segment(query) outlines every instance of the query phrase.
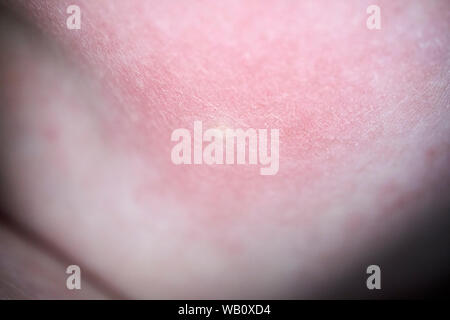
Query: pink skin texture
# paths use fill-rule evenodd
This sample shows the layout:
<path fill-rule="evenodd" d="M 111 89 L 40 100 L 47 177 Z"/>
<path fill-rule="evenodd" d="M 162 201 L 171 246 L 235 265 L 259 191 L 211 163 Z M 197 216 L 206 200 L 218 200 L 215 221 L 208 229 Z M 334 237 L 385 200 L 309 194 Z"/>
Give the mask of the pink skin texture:
<path fill-rule="evenodd" d="M 49 255 L 45 247 L 49 245 L 64 253 L 64 261 L 52 264 L 55 273 L 51 291 L 39 284 L 25 286 L 26 279 L 40 277 L 39 270 L 22 272 L 18 278 L 11 275 L 25 259 L 27 250 L 3 246 L 0 255 L 14 261 L 4 268 L 4 279 L 15 297 L 14 286 L 30 297 L 68 297 L 61 275 L 68 264 L 77 264 L 91 276 L 86 280 L 103 289 L 85 290 L 87 297 L 172 298 L 272 298 L 311 297 L 321 292 L 366 254 L 394 243 L 398 237 L 428 219 L 427 209 L 443 200 L 436 193 L 449 185 L 449 52 L 450 6 L 448 1 L 376 1 L 381 10 L 381 30 L 369 30 L 366 26 L 368 1 L 87 1 L 6 0 L 6 5 L 22 22 L 5 21 L 1 32 L 1 137 L 4 147 L 1 169 L 8 195 L 4 218 L 44 242 L 41 255 Z M 170 158 L 172 148 L 171 133 L 178 128 L 193 130 L 194 121 L 202 121 L 205 128 L 280 129 L 279 170 L 276 175 L 261 176 L 257 165 L 175 165 Z M 73 3 L 81 7 L 81 30 L 66 29 L 67 7 Z"/>

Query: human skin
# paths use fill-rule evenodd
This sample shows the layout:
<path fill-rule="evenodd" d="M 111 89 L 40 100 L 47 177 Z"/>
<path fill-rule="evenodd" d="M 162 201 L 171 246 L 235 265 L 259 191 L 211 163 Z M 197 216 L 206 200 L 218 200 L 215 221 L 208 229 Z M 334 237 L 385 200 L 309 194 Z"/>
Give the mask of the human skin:
<path fill-rule="evenodd" d="M 449 191 L 449 41 L 449 1 L 380 1 L 382 30 L 368 30 L 366 9 L 373 1 L 58 1 L 23 1 L 3 1 L 28 27 L 8 19 L 1 29 L 1 137 L 4 147 L 1 171 L 7 193 L 3 218 L 23 233 L 30 233 L 65 255 L 67 263 L 78 265 L 103 284 L 104 295 L 134 298 L 276 298 L 313 296 L 368 252 L 390 246 L 400 236 L 431 217 L 429 210 L 447 201 L 442 195 Z M 170 159 L 172 130 L 192 127 L 194 120 L 200 120 L 208 127 L 280 129 L 280 169 L 275 176 L 260 176 L 258 167 L 247 165 L 174 165 Z M 66 7 L 76 3 L 82 10 L 82 30 L 66 29 Z M 39 284 L 23 295 L 39 297 Z M 64 280 L 61 284 L 61 297 L 67 293 Z M 22 279 L 39 275 L 24 272 Z"/>

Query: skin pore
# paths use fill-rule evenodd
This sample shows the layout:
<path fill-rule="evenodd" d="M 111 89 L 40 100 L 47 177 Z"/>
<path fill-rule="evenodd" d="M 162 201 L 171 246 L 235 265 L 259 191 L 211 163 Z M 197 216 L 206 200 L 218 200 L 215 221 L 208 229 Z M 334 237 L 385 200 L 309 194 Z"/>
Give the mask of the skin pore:
<path fill-rule="evenodd" d="M 33 297 L 67 295 L 64 270 L 68 264 L 80 265 L 92 287 L 76 294 L 91 297 L 172 298 L 279 298 L 319 296 L 325 288 L 370 252 L 387 247 L 428 218 L 432 207 L 446 204 L 443 196 L 449 189 L 449 64 L 449 5 L 447 1 L 378 1 L 382 15 L 382 29 L 374 31 L 366 29 L 366 9 L 372 1 L 76 1 L 82 11 L 82 30 L 66 29 L 67 7 L 75 1 L 1 1 L 11 13 L 0 28 L 1 105 L 0 138 L 4 147 L 0 170 L 6 192 L 2 216 L 7 222 L 0 233 L 5 240 L 1 250 L 3 295 Z M 194 121 L 202 121 L 205 128 L 250 128 L 279 129 L 279 169 L 276 175 L 264 176 L 252 165 L 173 165 L 171 133 L 178 128 L 192 128 Z M 36 250 L 43 267 L 20 271 L 19 265 Z M 34 234 L 32 243 L 43 243 L 37 248 L 18 245 L 24 240 L 15 234 Z M 39 270 L 56 270 L 47 276 L 50 289 L 44 290 Z"/>

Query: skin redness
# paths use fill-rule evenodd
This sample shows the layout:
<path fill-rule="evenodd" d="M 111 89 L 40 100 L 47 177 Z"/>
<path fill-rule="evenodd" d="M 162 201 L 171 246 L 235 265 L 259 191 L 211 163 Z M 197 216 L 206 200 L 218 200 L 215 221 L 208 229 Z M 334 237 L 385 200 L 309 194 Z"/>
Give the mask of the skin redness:
<path fill-rule="evenodd" d="M 142 0 L 1 0 L 0 37 L 0 131 L 1 155 L 0 296 L 41 298 L 64 297 L 194 298 L 308 298 L 328 295 L 343 282 L 366 294 L 387 293 L 397 285 L 417 288 L 428 281 L 427 274 L 402 271 L 417 266 L 414 254 L 435 252 L 439 246 L 407 246 L 413 263 L 405 258 L 391 266 L 380 258 L 404 238 L 430 223 L 437 228 L 440 209 L 448 204 L 450 174 L 449 53 L 449 0 L 357 0 L 335 1 L 284 0 L 176 1 Z M 371 265 L 381 267 L 381 291 L 370 280 L 371 291 L 366 285 Z M 65 272 L 79 266 L 80 274 Z"/>

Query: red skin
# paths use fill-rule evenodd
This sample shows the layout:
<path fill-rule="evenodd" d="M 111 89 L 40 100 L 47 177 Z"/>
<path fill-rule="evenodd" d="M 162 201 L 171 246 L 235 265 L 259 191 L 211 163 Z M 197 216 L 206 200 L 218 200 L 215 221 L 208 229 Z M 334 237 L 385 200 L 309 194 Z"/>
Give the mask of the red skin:
<path fill-rule="evenodd" d="M 1 61 L 6 75 L 1 78 L 6 106 L 2 115 L 9 119 L 3 129 L 8 142 L 4 170 L 15 198 L 9 217 L 65 252 L 74 264 L 84 267 L 124 296 L 160 298 L 287 297 L 294 295 L 309 296 L 322 284 L 332 280 L 355 259 L 374 248 L 388 245 L 402 228 L 411 229 L 437 197 L 433 194 L 442 184 L 448 187 L 449 133 L 449 11 L 449 1 L 376 1 L 381 8 L 382 28 L 376 32 L 366 29 L 366 8 L 373 1 L 313 1 L 203 1 L 57 1 L 9 1 L 9 5 L 52 41 L 1 35 L 7 45 Z M 222 125 L 234 128 L 280 128 L 280 170 L 276 176 L 259 176 L 259 166 L 175 166 L 170 160 L 170 133 L 177 128 L 192 128 L 194 120 L 202 120 L 205 128 Z M 82 9 L 82 30 L 66 30 L 66 6 L 77 3 Z"/>

